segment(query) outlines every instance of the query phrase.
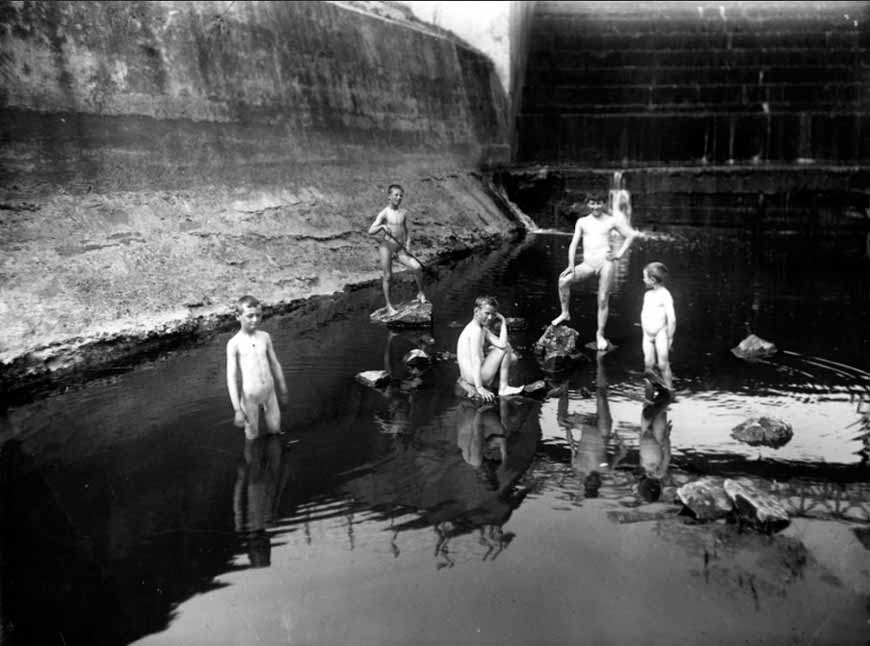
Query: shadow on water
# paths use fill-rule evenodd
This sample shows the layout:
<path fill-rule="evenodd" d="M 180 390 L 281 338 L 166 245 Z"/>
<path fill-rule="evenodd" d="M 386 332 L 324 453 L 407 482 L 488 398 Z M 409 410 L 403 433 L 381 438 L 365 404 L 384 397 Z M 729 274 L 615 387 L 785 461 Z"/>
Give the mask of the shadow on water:
<path fill-rule="evenodd" d="M 608 332 L 619 348 L 603 356 L 590 353 L 564 374 L 542 374 L 530 348 L 556 311 L 555 280 L 568 254 L 566 236 L 532 236 L 498 251 L 438 268 L 438 279 L 427 288 L 436 313 L 431 330 L 395 334 L 368 323 L 368 313 L 383 304 L 379 289 L 369 288 L 344 293 L 323 305 L 265 321 L 287 377 L 291 402 L 283 414 L 284 435 L 247 442 L 233 424 L 225 386 L 224 345 L 231 333 L 81 388 L 7 410 L 2 421 L 2 626 L 4 643 L 126 643 L 165 629 L 187 631 L 182 605 L 243 589 L 254 570 L 273 574 L 272 585 L 309 570 L 300 552 L 310 548 L 323 577 L 348 549 L 370 566 L 391 559 L 407 568 L 472 572 L 471 563 L 494 562 L 493 577 L 509 555 L 546 542 L 554 553 L 575 553 L 573 532 L 536 529 L 556 522 L 551 515 L 612 499 L 628 509 L 673 496 L 673 488 L 696 473 L 773 478 L 792 487 L 789 494 L 829 499 L 866 486 L 866 437 L 870 407 L 866 335 L 868 279 L 865 271 L 844 282 L 840 269 L 811 267 L 782 248 L 758 255 L 738 234 L 720 231 L 676 230 L 639 241 L 619 264 Z M 546 378 L 553 396 L 541 402 L 519 397 L 480 407 L 455 396 L 456 363 L 445 359 L 423 374 L 408 370 L 401 358 L 412 348 L 451 353 L 477 294 L 495 294 L 507 316 L 523 317 L 526 327 L 511 334 L 520 355 L 515 382 Z M 652 258 L 668 263 L 679 324 L 672 360 L 677 398 L 665 407 L 645 408 L 638 319 L 642 296 L 641 267 Z M 773 414 L 793 422 L 796 437 L 780 450 L 746 448 L 730 437 L 730 429 L 752 415 Z M 750 328 L 782 349 L 768 363 L 742 363 L 729 352 Z M 592 340 L 596 295 L 589 285 L 573 291 L 571 324 Z M 354 380 L 357 372 L 386 369 L 394 376 L 388 388 L 366 388 Z M 538 582 L 562 576 L 543 563 L 524 576 Z M 402 578 L 401 569 L 371 584 L 384 595 Z M 204 611 L 218 617 L 240 600 L 229 597 Z M 425 616 L 408 610 L 401 622 L 426 622 Z M 405 278 L 398 288 L 410 297 L 413 285 Z M 856 506 L 870 504 L 862 488 Z M 505 609 L 504 624 L 519 628 Z"/>

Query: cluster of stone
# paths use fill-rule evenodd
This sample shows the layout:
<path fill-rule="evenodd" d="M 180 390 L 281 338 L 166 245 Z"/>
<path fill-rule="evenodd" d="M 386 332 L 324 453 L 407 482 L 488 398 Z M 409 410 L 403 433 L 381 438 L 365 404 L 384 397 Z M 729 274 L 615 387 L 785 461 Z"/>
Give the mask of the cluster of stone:
<path fill-rule="evenodd" d="M 765 533 L 777 532 L 786 527 L 790 521 L 788 512 L 776 497 L 760 489 L 757 485 L 747 478 L 728 479 L 719 477 L 704 477 L 686 484 L 678 488 L 676 493 L 679 500 L 691 513 L 696 519 L 704 521 L 730 517 L 743 524 Z"/>

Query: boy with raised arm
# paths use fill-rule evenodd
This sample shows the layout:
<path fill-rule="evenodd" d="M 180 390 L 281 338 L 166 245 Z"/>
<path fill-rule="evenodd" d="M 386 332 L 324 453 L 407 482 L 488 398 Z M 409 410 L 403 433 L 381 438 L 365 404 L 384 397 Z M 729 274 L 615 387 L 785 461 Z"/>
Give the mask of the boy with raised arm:
<path fill-rule="evenodd" d="M 559 275 L 558 290 L 561 312 L 550 324 L 554 326 L 570 320 L 570 290 L 573 283 L 598 276 L 596 348 L 605 351 L 610 346 L 604 335 L 609 312 L 609 297 L 613 279 L 613 262 L 623 256 L 631 244 L 637 233 L 623 218 L 612 215 L 604 210 L 604 200 L 596 196 L 592 196 L 586 201 L 591 213 L 577 220 L 573 237 L 569 246 L 568 267 Z M 612 252 L 610 244 L 610 234 L 614 229 L 623 236 L 623 241 L 617 252 Z M 575 260 L 578 244 L 582 241 L 583 262 L 575 267 Z"/>
<path fill-rule="evenodd" d="M 508 341 L 508 327 L 504 316 L 498 312 L 498 303 L 493 296 L 481 296 L 476 299 L 473 317 L 460 334 L 457 344 L 457 358 L 460 370 L 459 383 L 469 396 L 481 398 L 485 401 L 491 401 L 496 397 L 488 388 L 498 375 L 499 381 L 498 395 L 503 396 L 514 395 L 524 391 L 522 386 L 509 386 L 509 371 L 514 359 L 513 350 Z M 489 327 L 496 318 L 501 321 L 501 329 L 497 337 Z M 488 351 L 484 352 L 488 344 Z"/>
<path fill-rule="evenodd" d="M 268 434 L 280 434 L 281 422 L 279 403 L 283 406 L 287 404 L 287 388 L 282 368 L 275 353 L 270 335 L 266 332 L 258 329 L 262 316 L 260 303 L 255 297 L 247 295 L 240 298 L 237 303 L 237 318 L 241 328 L 228 342 L 226 347 L 227 363 L 227 385 L 231 402 L 235 413 L 234 424 L 240 428 L 244 428 L 246 439 L 255 439 L 259 434 L 259 419 L 261 407 L 264 412 Z M 276 396 L 276 383 L 279 391 Z"/>
<path fill-rule="evenodd" d="M 391 184 L 388 189 L 389 203 L 376 217 L 369 230 L 369 235 L 383 234 L 379 249 L 379 253 L 382 267 L 382 284 L 386 305 L 386 313 L 391 316 L 397 313 L 391 302 L 390 291 L 393 258 L 397 259 L 404 265 L 412 270 L 418 289 L 417 297 L 420 303 L 426 303 L 426 298 L 423 292 L 422 281 L 422 267 L 418 261 L 409 254 L 410 241 L 410 234 L 407 223 L 407 211 L 400 208 L 404 193 L 404 189 L 399 184 Z"/>

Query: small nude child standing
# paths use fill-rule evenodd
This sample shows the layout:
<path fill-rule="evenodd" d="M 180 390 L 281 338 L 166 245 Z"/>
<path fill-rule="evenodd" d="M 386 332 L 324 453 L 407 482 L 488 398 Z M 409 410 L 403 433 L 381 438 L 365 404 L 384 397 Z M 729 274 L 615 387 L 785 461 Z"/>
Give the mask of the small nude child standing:
<path fill-rule="evenodd" d="M 386 313 L 391 316 L 396 314 L 397 310 L 393 306 L 390 295 L 390 287 L 392 272 L 392 262 L 394 258 L 412 270 L 418 291 L 417 297 L 420 303 L 427 303 L 426 298 L 423 292 L 422 277 L 422 265 L 409 253 L 410 241 L 410 234 L 407 222 L 407 211 L 400 207 L 404 194 L 404 190 L 399 184 L 391 184 L 388 189 L 389 203 L 376 217 L 369 230 L 371 236 L 383 231 L 383 237 L 380 244 L 379 251 L 383 274 L 382 279 L 382 284 L 386 305 Z"/>
<path fill-rule="evenodd" d="M 664 284 L 668 274 L 667 266 L 659 262 L 651 262 L 643 268 L 643 280 L 646 287 L 641 315 L 641 325 L 643 332 L 642 344 L 646 374 L 656 381 L 655 366 L 661 373 L 661 378 L 669 392 L 673 390 L 671 370 L 669 360 L 669 355 L 676 327 L 676 319 L 672 296 Z"/>
<path fill-rule="evenodd" d="M 268 434 L 280 434 L 281 420 L 279 401 L 282 407 L 287 404 L 287 388 L 282 368 L 275 353 L 270 335 L 266 332 L 257 328 L 262 318 L 260 302 L 255 298 L 247 295 L 240 298 L 237 303 L 237 318 L 241 329 L 227 342 L 227 385 L 231 402 L 235 413 L 234 424 L 240 428 L 244 428 L 246 439 L 255 439 L 259 434 L 259 420 L 261 407 L 264 412 Z M 276 382 L 279 390 L 276 396 Z"/>

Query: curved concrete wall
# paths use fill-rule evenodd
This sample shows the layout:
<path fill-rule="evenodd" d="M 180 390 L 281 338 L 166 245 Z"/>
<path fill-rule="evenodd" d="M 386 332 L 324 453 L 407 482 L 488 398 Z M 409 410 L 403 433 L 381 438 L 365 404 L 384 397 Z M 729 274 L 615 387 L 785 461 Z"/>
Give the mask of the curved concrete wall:
<path fill-rule="evenodd" d="M 228 312 L 229 303 L 245 292 L 278 306 L 378 276 L 378 264 L 368 225 L 386 202 L 386 186 L 393 181 L 404 184 L 417 255 L 425 260 L 452 250 L 477 246 L 516 227 L 490 200 L 477 172 L 509 160 L 507 98 L 490 61 L 457 39 L 419 23 L 381 3 L 341 2 L 1 2 L 0 7 L 0 256 L 0 377 L 59 369 L 74 362 L 85 345 L 122 338 L 127 349 L 156 334 L 196 328 L 201 318 Z M 102 346 L 91 357 L 107 355 Z"/>
<path fill-rule="evenodd" d="M 4 156 L 4 169 L 14 179 L 22 174 L 67 172 L 101 182 L 104 166 L 131 166 L 150 177 L 148 160 L 159 175 L 175 164 L 194 163 L 193 174 L 230 163 L 303 163 L 332 157 L 370 159 L 372 148 L 385 156 L 396 151 L 447 153 L 470 165 L 503 153 L 506 136 L 505 99 L 487 59 L 442 36 L 328 2 L 8 2 L 2 4 L 2 105 L 6 149 L 30 153 L 24 166 Z M 101 162 L 88 169 L 77 166 L 95 155 Z M 69 114 L 63 121 L 33 114 Z"/>

